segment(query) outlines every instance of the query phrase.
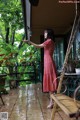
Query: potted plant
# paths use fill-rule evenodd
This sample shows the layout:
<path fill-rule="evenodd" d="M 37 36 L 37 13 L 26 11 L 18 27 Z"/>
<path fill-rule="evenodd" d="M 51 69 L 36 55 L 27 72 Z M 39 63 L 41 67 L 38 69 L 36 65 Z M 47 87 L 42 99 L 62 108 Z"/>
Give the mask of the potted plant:
<path fill-rule="evenodd" d="M 77 61 L 76 63 L 75 72 L 78 74 L 80 74 L 80 61 Z"/>

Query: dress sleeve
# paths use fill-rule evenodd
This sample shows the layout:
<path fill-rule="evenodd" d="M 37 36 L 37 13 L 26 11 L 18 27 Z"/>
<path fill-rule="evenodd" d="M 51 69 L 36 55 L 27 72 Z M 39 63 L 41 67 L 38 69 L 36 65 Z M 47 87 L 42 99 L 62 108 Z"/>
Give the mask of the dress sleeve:
<path fill-rule="evenodd" d="M 51 40 L 46 40 L 48 41 L 43 42 L 44 47 L 45 46 L 49 45 L 50 41 Z"/>

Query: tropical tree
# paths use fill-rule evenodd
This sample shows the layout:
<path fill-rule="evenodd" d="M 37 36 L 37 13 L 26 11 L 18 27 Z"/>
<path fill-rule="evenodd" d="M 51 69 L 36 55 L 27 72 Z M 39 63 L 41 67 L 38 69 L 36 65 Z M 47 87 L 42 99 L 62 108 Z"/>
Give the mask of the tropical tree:
<path fill-rule="evenodd" d="M 1 47 L 2 49 L 0 50 L 1 54 L 4 54 L 4 60 L 8 60 L 7 59 L 6 57 L 11 58 L 11 57 L 13 58 L 16 54 L 14 53 L 16 53 L 18 49 L 16 48 L 20 48 L 20 47 L 22 44 L 23 34 L 19 33 L 21 34 L 17 33 L 19 32 L 19 30 L 23 29 L 23 20 L 22 11 L 21 2 L 17 0 L 1 0 L 0 7 L 0 41 Z"/>
<path fill-rule="evenodd" d="M 24 32 L 24 24 L 23 19 L 22 8 L 21 1 L 19 0 L 0 0 L 0 60 L 1 66 L 4 65 L 8 66 L 8 71 L 10 72 L 8 73 L 13 72 L 14 64 L 19 63 L 26 61 L 31 62 L 36 62 L 36 60 L 40 60 L 39 54 L 40 56 L 40 51 L 35 49 L 33 46 L 29 46 L 29 45 L 23 43 L 22 41 L 24 38 L 25 37 Z"/>

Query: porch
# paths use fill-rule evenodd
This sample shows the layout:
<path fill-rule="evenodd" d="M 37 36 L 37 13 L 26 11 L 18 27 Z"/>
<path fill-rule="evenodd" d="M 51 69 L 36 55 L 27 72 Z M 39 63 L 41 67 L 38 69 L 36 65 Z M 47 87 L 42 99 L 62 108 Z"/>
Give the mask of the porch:
<path fill-rule="evenodd" d="M 51 116 L 51 111 L 52 111 L 51 109 L 47 109 L 47 106 L 49 102 L 49 97 L 48 93 L 43 93 L 42 91 L 42 87 L 41 83 L 36 83 L 38 84 L 32 84 L 25 86 L 27 87 L 22 86 L 24 87 L 18 87 L 20 88 L 10 90 L 8 95 L 3 95 L 4 103 L 5 101 L 5 106 L 2 105 L 1 100 L 0 103 L 0 112 L 8 112 L 9 120 L 50 120 Z M 61 111 L 60 111 L 56 113 L 55 120 L 69 120 L 69 118 Z M 71 120 L 73 120 L 72 118 Z"/>

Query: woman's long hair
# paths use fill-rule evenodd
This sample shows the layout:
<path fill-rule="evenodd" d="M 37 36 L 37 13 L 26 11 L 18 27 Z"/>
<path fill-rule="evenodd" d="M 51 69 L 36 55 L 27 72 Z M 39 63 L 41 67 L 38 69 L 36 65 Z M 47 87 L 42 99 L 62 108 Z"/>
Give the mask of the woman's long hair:
<path fill-rule="evenodd" d="M 51 39 L 55 42 L 54 39 L 54 31 L 51 29 L 45 29 L 44 31 L 48 32 L 47 33 L 47 38 L 44 40 Z"/>

